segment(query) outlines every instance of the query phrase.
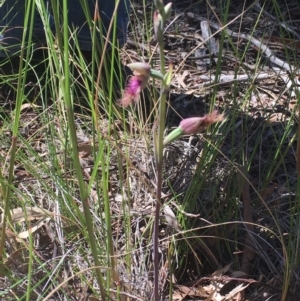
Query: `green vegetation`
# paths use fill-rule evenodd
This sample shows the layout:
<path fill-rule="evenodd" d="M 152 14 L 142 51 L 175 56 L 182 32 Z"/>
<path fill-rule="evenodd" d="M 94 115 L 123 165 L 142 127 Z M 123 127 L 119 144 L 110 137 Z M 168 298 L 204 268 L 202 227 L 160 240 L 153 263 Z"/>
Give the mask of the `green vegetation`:
<path fill-rule="evenodd" d="M 298 66 L 299 56 L 299 4 L 277 0 L 269 1 L 262 6 L 231 0 L 221 1 L 192 1 L 173 3 L 170 17 L 161 25 L 153 3 L 135 0 L 132 5 L 127 46 L 118 48 L 116 17 L 112 19 L 109 41 L 101 29 L 101 19 L 90 15 L 82 0 L 84 10 L 94 43 L 91 52 L 81 51 L 76 35 L 78 28 L 68 28 L 68 8 L 65 0 L 56 8 L 57 1 L 51 1 L 56 33 L 50 30 L 48 9 L 42 1 L 28 0 L 26 4 L 23 39 L 18 55 L 1 60 L 0 91 L 0 199 L 1 217 L 0 256 L 0 300 L 162 300 L 166 297 L 170 300 L 221 300 L 227 294 L 227 300 L 263 300 L 271 296 L 280 301 L 296 300 L 300 285 L 299 252 L 300 199 L 299 96 Z M 130 95 L 130 103 L 122 103 L 131 83 L 124 65 L 128 65 L 144 80 L 143 91 Z M 42 18 L 47 39 L 43 46 L 32 41 L 34 23 L 32 17 L 36 8 Z M 197 130 L 183 123 L 177 132 L 180 120 L 199 116 Z M 211 21 L 207 38 L 203 39 L 207 19 Z M 177 139 L 163 140 L 175 129 Z M 147 63 L 143 65 L 129 65 L 136 62 Z"/>

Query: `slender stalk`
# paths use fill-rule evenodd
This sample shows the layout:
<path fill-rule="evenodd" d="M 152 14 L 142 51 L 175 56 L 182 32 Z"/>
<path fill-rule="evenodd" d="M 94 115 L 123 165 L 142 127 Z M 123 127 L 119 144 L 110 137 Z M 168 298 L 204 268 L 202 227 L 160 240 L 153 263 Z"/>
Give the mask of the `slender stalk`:
<path fill-rule="evenodd" d="M 153 242 L 154 250 L 154 300 L 157 301 L 159 300 L 159 273 L 158 250 L 159 222 L 160 210 L 161 200 L 162 178 L 163 154 L 163 149 L 164 145 L 163 142 L 165 126 L 166 102 L 166 96 L 167 88 L 165 82 L 161 80 L 161 88 L 159 102 L 160 100 L 159 109 L 159 120 L 158 137 L 156 162 L 157 176 L 156 204 L 154 226 Z M 164 48 L 164 44 L 162 40 L 159 42 L 160 60 L 160 71 L 163 76 L 165 75 L 165 65 Z"/>
<path fill-rule="evenodd" d="M 299 116 L 298 124 L 297 135 L 298 133 L 297 137 L 298 135 L 297 144 L 297 149 L 296 162 L 296 166 L 297 176 L 299 180 L 300 172 L 300 140 L 299 142 L 300 136 L 300 118 Z M 298 111 L 300 112 L 300 107 L 299 105 Z"/>

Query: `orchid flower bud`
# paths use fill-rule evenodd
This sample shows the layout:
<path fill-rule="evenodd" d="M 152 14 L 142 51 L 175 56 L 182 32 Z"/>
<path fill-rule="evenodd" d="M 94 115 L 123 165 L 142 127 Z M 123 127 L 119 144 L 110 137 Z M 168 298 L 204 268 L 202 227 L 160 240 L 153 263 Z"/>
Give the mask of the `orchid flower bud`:
<path fill-rule="evenodd" d="M 158 11 L 155 11 L 154 14 L 153 18 L 154 30 L 155 37 L 159 44 L 163 42 L 163 19 L 161 15 Z"/>
<path fill-rule="evenodd" d="M 201 131 L 200 127 L 203 122 L 205 118 L 206 117 L 190 117 L 192 118 L 188 118 L 184 119 L 181 121 L 179 126 L 184 134 L 188 135 L 195 134 Z"/>
<path fill-rule="evenodd" d="M 165 145 L 175 140 L 181 136 L 182 135 L 188 135 L 195 134 L 201 132 L 205 129 L 210 125 L 214 123 L 222 121 L 224 119 L 224 115 L 223 114 L 219 114 L 218 111 L 214 110 L 213 112 L 206 115 L 202 117 L 194 117 L 183 119 L 180 123 L 179 127 L 175 129 L 170 133 L 167 136 L 164 140 L 164 145 Z"/>
<path fill-rule="evenodd" d="M 164 8 L 164 21 L 168 20 L 170 18 L 171 14 L 171 10 L 172 2 L 168 3 Z"/>
<path fill-rule="evenodd" d="M 183 119 L 180 123 L 179 127 L 182 129 L 183 133 L 189 135 L 198 133 L 203 131 L 205 128 L 214 123 L 222 121 L 224 119 L 224 115 L 223 114 L 219 114 L 218 111 L 214 110 L 213 112 L 206 115 L 202 117 L 193 117 L 185 119 Z"/>

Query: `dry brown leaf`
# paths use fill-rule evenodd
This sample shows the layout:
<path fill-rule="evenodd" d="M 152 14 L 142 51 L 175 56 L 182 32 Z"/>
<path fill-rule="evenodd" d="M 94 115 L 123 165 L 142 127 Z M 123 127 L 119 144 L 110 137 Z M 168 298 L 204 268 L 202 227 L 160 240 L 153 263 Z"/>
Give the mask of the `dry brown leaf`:
<path fill-rule="evenodd" d="M 78 152 L 80 153 L 80 157 L 86 157 L 92 154 L 92 145 L 89 143 L 81 143 L 79 144 L 78 145 Z"/>
<path fill-rule="evenodd" d="M 285 194 L 290 192 L 289 188 L 286 186 L 282 184 L 279 184 L 277 188 L 278 194 L 281 195 Z"/>
<path fill-rule="evenodd" d="M 181 301 L 184 299 L 185 295 L 182 293 L 178 291 L 177 291 L 173 293 L 172 299 L 175 301 Z"/>
<path fill-rule="evenodd" d="M 86 160 L 85 160 L 80 157 L 79 158 L 80 166 L 84 169 L 88 169 L 90 171 L 89 165 L 87 161 L 86 163 Z"/>
<path fill-rule="evenodd" d="M 192 297 L 190 296 L 197 296 L 197 291 L 196 293 L 193 287 L 189 287 L 182 285 L 177 285 L 178 289 L 179 287 L 180 292 L 184 294 L 185 295 L 184 297 L 188 296 Z"/>
<path fill-rule="evenodd" d="M 19 260 L 23 258 L 22 256 L 25 249 L 26 248 L 20 248 L 15 251 L 8 256 L 4 263 L 0 265 L 0 277 L 3 277 L 8 276 L 11 270 L 11 266 L 19 264 Z M 18 270 L 20 272 L 21 272 L 21 268 L 19 265 Z"/>
<path fill-rule="evenodd" d="M 165 205 L 163 209 L 164 210 L 165 218 L 169 226 L 179 232 L 180 230 L 180 228 L 175 215 L 171 208 L 167 205 Z"/>
<path fill-rule="evenodd" d="M 32 103 L 26 103 L 21 106 L 21 111 L 26 110 L 24 109 L 34 108 L 41 107 L 37 105 Z"/>
<path fill-rule="evenodd" d="M 245 277 L 249 276 L 244 272 L 240 271 L 235 271 L 231 273 L 230 276 L 230 277 L 235 278 Z"/>
<path fill-rule="evenodd" d="M 189 72 L 186 70 L 185 70 L 182 75 L 179 75 L 178 73 L 177 78 L 178 83 L 182 88 L 186 88 L 186 84 L 184 82 L 185 78 L 188 76 Z"/>
<path fill-rule="evenodd" d="M 46 218 L 44 217 L 33 225 L 30 229 L 22 232 L 17 235 L 17 238 L 21 239 L 25 239 L 29 237 L 29 235 L 33 233 L 43 226 L 46 223 L 51 219 L 48 217 Z"/>
<path fill-rule="evenodd" d="M 180 292 L 177 292 L 178 295 L 176 296 L 181 296 L 182 300 L 183 299 L 186 297 L 200 297 L 204 298 L 208 296 L 210 292 L 207 287 L 204 287 L 200 285 L 193 287 L 189 287 L 182 285 L 177 285 L 178 288 Z"/>
<path fill-rule="evenodd" d="M 266 201 L 268 197 L 272 196 L 272 195 L 277 187 L 277 185 L 273 183 L 270 183 L 270 187 L 264 188 L 266 189 L 262 191 L 261 194 L 261 198 L 265 201 Z M 260 200 L 260 203 L 262 206 L 261 202 Z"/>
<path fill-rule="evenodd" d="M 224 300 L 228 301 L 233 300 L 233 299 L 239 292 L 243 291 L 248 287 L 250 283 L 244 285 L 243 283 L 234 288 L 231 292 L 227 294 Z"/>
<path fill-rule="evenodd" d="M 212 276 L 219 277 L 220 277 L 227 273 L 230 268 L 230 266 L 233 264 L 231 263 L 227 265 L 223 268 L 219 270 L 218 270 L 212 274 Z"/>
<path fill-rule="evenodd" d="M 208 297 L 206 296 L 210 293 L 209 292 L 206 286 L 202 287 L 204 286 L 198 285 L 196 289 L 197 295 L 197 296 L 202 297 Z"/>
<path fill-rule="evenodd" d="M 272 116 L 269 116 L 267 120 L 269 124 L 269 126 L 273 126 L 272 125 L 274 122 L 275 124 L 279 122 L 281 122 L 286 118 L 285 114 L 278 112 L 280 113 L 274 113 L 270 115 Z"/>
<path fill-rule="evenodd" d="M 16 208 L 10 211 L 12 222 L 13 223 L 17 223 L 26 221 L 39 220 L 46 217 L 52 216 L 52 214 L 50 211 L 36 207 L 25 207 L 26 212 L 24 212 L 23 208 Z M 0 228 L 2 228 L 3 220 L 3 214 L 1 214 L 0 217 Z"/>
<path fill-rule="evenodd" d="M 224 297 L 219 294 L 219 292 L 224 285 L 218 282 L 212 282 L 212 284 L 206 287 L 207 289 L 207 293 L 210 295 L 204 300 L 207 301 L 223 301 Z"/>

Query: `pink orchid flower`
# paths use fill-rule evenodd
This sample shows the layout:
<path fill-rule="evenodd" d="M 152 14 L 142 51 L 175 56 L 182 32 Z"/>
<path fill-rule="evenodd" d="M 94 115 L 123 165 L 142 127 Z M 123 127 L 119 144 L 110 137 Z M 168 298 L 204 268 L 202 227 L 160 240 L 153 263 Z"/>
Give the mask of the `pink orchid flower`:
<path fill-rule="evenodd" d="M 214 110 L 214 111 L 202 117 L 192 117 L 184 119 L 181 121 L 179 126 L 167 135 L 164 140 L 164 145 L 165 145 L 175 140 L 181 136 L 184 135 L 190 135 L 202 132 L 204 130 L 210 125 L 217 122 L 221 122 L 224 118 L 224 114 L 220 114 L 217 110 Z"/>
<path fill-rule="evenodd" d="M 128 65 L 128 67 L 132 69 L 134 71 L 134 75 L 131 77 L 127 86 L 125 89 L 122 99 L 120 99 L 119 104 L 123 107 L 125 108 L 132 104 L 137 103 L 141 92 L 146 86 L 150 76 L 150 71 L 151 69 L 149 65 L 145 63 L 133 63 Z"/>
<path fill-rule="evenodd" d="M 181 128 L 183 134 L 189 135 L 191 134 L 195 134 L 201 132 L 210 125 L 214 123 L 222 121 L 224 119 L 224 115 L 219 113 L 217 112 L 219 111 L 214 110 L 213 112 L 206 115 L 202 117 L 194 117 L 183 119 L 180 123 L 179 127 Z"/>

